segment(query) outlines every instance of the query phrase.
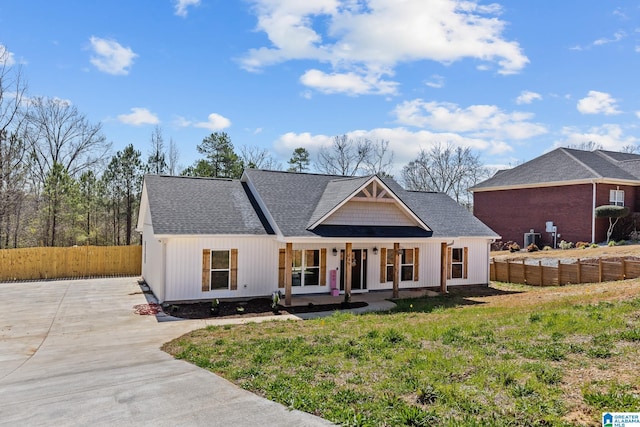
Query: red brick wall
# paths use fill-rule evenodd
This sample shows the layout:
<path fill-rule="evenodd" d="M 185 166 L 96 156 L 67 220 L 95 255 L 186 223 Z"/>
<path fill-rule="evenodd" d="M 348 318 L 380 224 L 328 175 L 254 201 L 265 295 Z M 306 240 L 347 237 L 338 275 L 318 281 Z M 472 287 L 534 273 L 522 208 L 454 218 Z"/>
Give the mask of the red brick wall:
<path fill-rule="evenodd" d="M 556 241 L 564 240 L 573 242 L 582 241 L 591 242 L 591 222 L 593 214 L 593 188 L 591 184 L 578 185 L 478 192 L 474 192 L 474 215 L 495 231 L 502 236 L 503 241 L 513 240 L 523 246 L 524 234 L 531 229 L 541 234 L 542 245 L 552 244 L 553 240 L 552 234 L 545 231 L 546 222 L 552 220 L 561 236 Z M 606 197 L 608 203 L 609 194 L 607 188 Z M 603 233 L 607 233 L 605 227 Z"/>

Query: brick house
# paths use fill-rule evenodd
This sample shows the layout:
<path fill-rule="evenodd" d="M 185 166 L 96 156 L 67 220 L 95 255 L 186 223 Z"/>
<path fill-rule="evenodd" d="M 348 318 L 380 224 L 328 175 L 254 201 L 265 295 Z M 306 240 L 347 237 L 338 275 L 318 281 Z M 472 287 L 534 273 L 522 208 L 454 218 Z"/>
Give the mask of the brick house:
<path fill-rule="evenodd" d="M 562 240 L 569 242 L 605 242 L 608 223 L 607 218 L 594 218 L 594 207 L 610 204 L 627 206 L 633 214 L 640 208 L 640 155 L 600 150 L 588 151 L 565 148 L 559 148 L 511 169 L 500 171 L 489 179 L 471 188 L 474 200 L 474 215 L 492 229 L 502 236 L 503 241 L 511 240 L 523 245 L 527 243 L 525 233 L 532 231 L 542 245 L 551 245 Z M 617 235 L 624 227 L 617 226 L 613 238 L 628 237 Z"/>

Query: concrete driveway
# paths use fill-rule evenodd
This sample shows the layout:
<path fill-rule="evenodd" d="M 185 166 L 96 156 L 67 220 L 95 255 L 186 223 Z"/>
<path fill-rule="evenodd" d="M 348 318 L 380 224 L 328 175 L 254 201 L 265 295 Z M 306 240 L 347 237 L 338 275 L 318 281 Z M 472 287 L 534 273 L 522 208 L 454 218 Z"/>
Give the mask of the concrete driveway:
<path fill-rule="evenodd" d="M 183 361 L 176 360 L 159 349 L 163 343 L 188 331 L 205 325 L 205 321 L 158 322 L 154 316 L 142 316 L 134 313 L 133 305 L 147 303 L 135 278 L 101 279 L 0 284 L 0 425 L 71 425 L 236 426 L 325 426 L 331 424 L 324 420 L 302 412 L 294 411 L 245 391 L 217 376 Z"/>

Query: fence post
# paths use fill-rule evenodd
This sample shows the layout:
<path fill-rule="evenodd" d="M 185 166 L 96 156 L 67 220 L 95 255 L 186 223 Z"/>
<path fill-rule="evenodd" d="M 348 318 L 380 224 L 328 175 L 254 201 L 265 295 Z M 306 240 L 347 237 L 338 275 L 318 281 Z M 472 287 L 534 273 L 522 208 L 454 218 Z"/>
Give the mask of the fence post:
<path fill-rule="evenodd" d="M 544 269 L 542 266 L 542 262 L 540 261 L 538 261 L 538 264 L 540 272 L 540 286 L 544 286 Z"/>
<path fill-rule="evenodd" d="M 580 284 L 582 283 L 581 278 L 581 261 L 579 257 L 577 260 L 577 280 L 578 284 Z"/>
<path fill-rule="evenodd" d="M 626 278 L 626 260 L 624 257 L 622 260 L 622 272 L 623 280 L 627 279 Z"/>
<path fill-rule="evenodd" d="M 524 284 L 527 284 L 527 278 L 526 269 L 525 260 L 523 257 L 522 262 Z"/>
<path fill-rule="evenodd" d="M 510 265 L 510 260 L 507 259 L 507 283 L 511 283 Z"/>
<path fill-rule="evenodd" d="M 602 282 L 603 271 L 602 258 L 599 258 L 598 263 L 598 271 L 599 269 L 598 276 L 599 276 L 598 279 L 599 282 Z"/>
<path fill-rule="evenodd" d="M 560 260 L 558 260 L 557 275 L 557 277 L 558 285 L 562 285 L 561 280 L 562 275 L 561 274 L 561 265 L 562 265 Z"/>

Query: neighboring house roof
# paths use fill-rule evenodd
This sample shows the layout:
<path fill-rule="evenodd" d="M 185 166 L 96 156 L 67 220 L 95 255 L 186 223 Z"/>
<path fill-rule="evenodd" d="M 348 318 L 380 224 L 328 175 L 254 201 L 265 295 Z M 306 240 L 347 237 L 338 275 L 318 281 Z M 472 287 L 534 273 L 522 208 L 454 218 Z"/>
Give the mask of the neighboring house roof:
<path fill-rule="evenodd" d="M 272 230 L 259 214 L 260 210 L 256 209 L 255 202 L 244 184 L 237 180 L 223 179 L 145 175 L 144 184 L 146 190 L 154 234 L 159 235 L 213 235 L 217 234 L 260 235 L 274 234 Z"/>
<path fill-rule="evenodd" d="M 498 238 L 498 235 L 444 193 L 405 191 L 395 180 L 375 176 L 353 177 L 247 169 L 241 180 L 146 175 L 144 182 L 154 233 L 158 235 L 213 235 L 217 234 L 264 235 L 279 233 L 286 237 L 463 237 L 461 236 Z M 366 185 L 374 180 L 393 196 L 393 201 L 416 226 L 387 226 L 364 224 L 324 224 L 321 220 L 350 199 Z"/>
<path fill-rule="evenodd" d="M 575 182 L 585 182 L 594 180 L 605 181 L 623 181 L 631 183 L 635 181 L 640 185 L 640 155 L 599 150 L 589 151 L 565 148 L 559 148 L 509 170 L 502 170 L 487 180 L 472 187 L 470 191 L 482 191 L 506 188 L 528 187 L 544 185 L 563 185 Z"/>

